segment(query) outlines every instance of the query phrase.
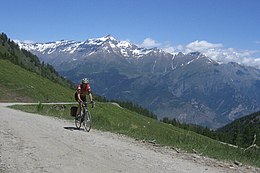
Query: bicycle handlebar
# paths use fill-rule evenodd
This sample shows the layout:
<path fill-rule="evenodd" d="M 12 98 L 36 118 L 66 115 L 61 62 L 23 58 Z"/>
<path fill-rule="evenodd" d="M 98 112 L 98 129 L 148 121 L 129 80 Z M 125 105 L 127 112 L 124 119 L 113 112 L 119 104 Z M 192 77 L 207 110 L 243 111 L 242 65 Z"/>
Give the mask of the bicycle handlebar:
<path fill-rule="evenodd" d="M 85 106 L 89 103 L 86 101 L 82 101 L 81 100 L 80 105 L 84 104 Z M 95 103 L 94 100 L 91 104 L 92 106 L 90 107 L 94 108 Z"/>

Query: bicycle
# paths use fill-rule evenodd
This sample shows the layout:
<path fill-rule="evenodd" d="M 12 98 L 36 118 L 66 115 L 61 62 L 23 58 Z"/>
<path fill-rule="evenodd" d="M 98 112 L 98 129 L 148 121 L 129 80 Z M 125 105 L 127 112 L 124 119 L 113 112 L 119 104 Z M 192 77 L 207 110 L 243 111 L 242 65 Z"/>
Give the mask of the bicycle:
<path fill-rule="evenodd" d="M 75 124 L 77 129 L 80 129 L 81 125 L 82 123 L 83 125 L 85 130 L 88 132 L 90 131 L 92 123 L 92 118 L 90 113 L 87 107 L 87 102 L 81 102 L 80 105 L 80 114 L 78 115 L 76 115 L 75 120 Z"/>

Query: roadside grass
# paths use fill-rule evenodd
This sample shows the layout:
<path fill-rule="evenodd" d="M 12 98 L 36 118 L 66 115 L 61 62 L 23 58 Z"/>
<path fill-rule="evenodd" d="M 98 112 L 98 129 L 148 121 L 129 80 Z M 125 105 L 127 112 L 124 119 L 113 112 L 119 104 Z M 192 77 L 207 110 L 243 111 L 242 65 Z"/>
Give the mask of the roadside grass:
<path fill-rule="evenodd" d="M 0 59 L 0 89 L 5 92 L 0 92 L 0 100 L 9 102 L 14 101 L 21 101 L 32 102 L 30 101 L 39 102 L 37 101 L 46 102 L 69 101 L 74 101 L 73 96 L 73 91 L 70 89 L 53 82 L 48 79 L 36 74 L 37 73 L 30 72 L 24 69 L 17 65 L 15 65 L 9 61 Z"/>
<path fill-rule="evenodd" d="M 220 160 L 224 160 L 233 162 L 236 161 L 249 165 L 260 167 L 260 153 L 259 149 L 255 150 L 251 150 L 244 152 L 244 149 L 231 147 L 212 139 L 193 132 L 178 128 L 174 126 L 157 121 L 151 118 L 146 117 L 114 105 L 110 103 L 101 103 L 99 101 L 94 109 L 90 109 L 93 119 L 93 128 L 104 131 L 108 131 L 121 134 L 137 139 L 137 140 L 152 141 L 162 146 L 167 146 L 179 149 L 184 152 L 196 153 Z M 24 106 L 20 105 L 13 106 L 13 108 L 28 112 L 35 113 L 73 120 L 73 117 L 70 116 L 70 105 L 28 105 Z"/>

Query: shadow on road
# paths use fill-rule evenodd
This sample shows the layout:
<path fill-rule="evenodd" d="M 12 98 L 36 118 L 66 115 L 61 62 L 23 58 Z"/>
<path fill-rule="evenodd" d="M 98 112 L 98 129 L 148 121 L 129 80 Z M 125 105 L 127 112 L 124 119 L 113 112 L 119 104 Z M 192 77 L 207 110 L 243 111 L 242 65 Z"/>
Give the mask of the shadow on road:
<path fill-rule="evenodd" d="M 72 131 L 76 130 L 79 131 L 83 131 L 85 130 L 81 128 L 79 129 L 75 127 L 64 127 L 64 129 Z"/>

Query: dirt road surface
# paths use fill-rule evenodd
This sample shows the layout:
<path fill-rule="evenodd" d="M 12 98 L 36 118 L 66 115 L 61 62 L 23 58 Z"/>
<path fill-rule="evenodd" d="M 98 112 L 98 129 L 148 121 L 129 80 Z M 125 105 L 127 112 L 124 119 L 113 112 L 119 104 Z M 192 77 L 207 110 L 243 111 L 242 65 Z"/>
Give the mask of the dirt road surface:
<path fill-rule="evenodd" d="M 179 153 L 172 149 L 161 147 L 157 147 L 150 144 L 140 142 L 121 135 L 95 130 L 88 132 L 81 130 L 76 130 L 73 121 L 68 121 L 50 117 L 27 113 L 4 107 L 9 104 L 0 103 L 0 172 L 8 173 L 41 172 L 75 172 L 79 173 L 83 172 L 96 173 L 115 173 L 119 172 L 128 173 L 139 173 L 143 172 L 156 173 L 216 173 L 239 172 L 258 172 L 257 168 L 239 166 L 215 161 L 195 154 Z"/>

